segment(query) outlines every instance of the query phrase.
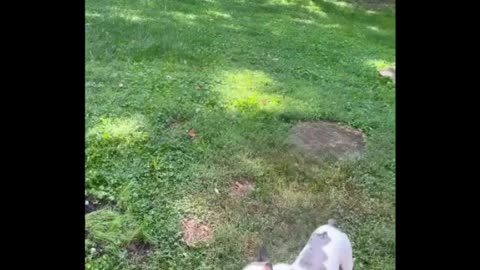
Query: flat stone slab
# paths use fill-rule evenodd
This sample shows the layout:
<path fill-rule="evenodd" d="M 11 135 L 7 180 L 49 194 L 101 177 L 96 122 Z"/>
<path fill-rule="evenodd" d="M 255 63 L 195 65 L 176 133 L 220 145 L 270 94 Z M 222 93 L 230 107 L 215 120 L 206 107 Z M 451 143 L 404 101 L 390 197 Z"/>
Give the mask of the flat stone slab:
<path fill-rule="evenodd" d="M 291 137 L 294 144 L 302 151 L 318 159 L 324 159 L 328 158 L 341 159 L 347 157 L 356 156 L 360 155 L 364 148 L 365 143 L 363 133 L 359 130 L 342 126 L 336 123 L 321 121 L 312 121 L 308 122 L 301 122 L 293 127 Z"/>

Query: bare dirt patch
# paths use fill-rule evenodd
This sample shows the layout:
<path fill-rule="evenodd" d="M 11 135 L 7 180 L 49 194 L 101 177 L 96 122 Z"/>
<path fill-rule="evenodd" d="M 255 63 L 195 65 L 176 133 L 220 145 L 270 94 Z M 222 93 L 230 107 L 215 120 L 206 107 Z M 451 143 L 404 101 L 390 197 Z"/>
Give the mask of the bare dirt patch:
<path fill-rule="evenodd" d="M 250 192 L 254 190 L 255 184 L 253 180 L 251 179 L 237 179 L 232 185 L 230 189 L 230 193 L 232 197 L 238 198 L 242 197 L 246 195 Z"/>
<path fill-rule="evenodd" d="M 309 122 L 302 122 L 293 127 L 292 134 L 292 140 L 294 144 L 304 152 L 318 159 L 324 159 L 329 158 L 340 159 L 349 156 L 359 155 L 363 151 L 365 143 L 363 133 L 360 131 L 355 129 L 342 126 L 336 123 L 321 121 L 311 121 Z"/>
<path fill-rule="evenodd" d="M 205 242 L 211 239 L 213 235 L 213 231 L 208 225 L 202 224 L 194 218 L 187 218 L 182 221 L 183 238 L 182 239 L 185 244 L 190 247 L 195 247 L 196 244 L 200 242 Z"/>
<path fill-rule="evenodd" d="M 126 248 L 129 255 L 139 260 L 143 259 L 143 257 L 147 255 L 152 251 L 153 247 L 151 244 L 145 241 L 139 240 L 133 240 L 128 244 Z"/>

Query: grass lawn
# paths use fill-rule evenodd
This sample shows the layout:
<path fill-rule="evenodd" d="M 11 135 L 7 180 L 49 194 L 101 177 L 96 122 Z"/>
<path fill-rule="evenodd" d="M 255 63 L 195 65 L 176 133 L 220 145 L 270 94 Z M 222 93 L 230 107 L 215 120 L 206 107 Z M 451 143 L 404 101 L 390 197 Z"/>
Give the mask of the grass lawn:
<path fill-rule="evenodd" d="M 357 269 L 395 269 L 395 84 L 378 76 L 378 69 L 395 62 L 395 13 L 392 9 L 372 10 L 341 1 L 328 0 L 86 0 L 86 195 L 94 209 L 86 215 L 86 269 L 241 269 L 261 244 L 266 244 L 272 262 L 292 262 L 315 228 L 333 217 L 351 237 Z M 360 158 L 335 161 L 321 161 L 307 158 L 294 149 L 289 139 L 291 129 L 298 121 L 332 120 L 362 130 L 366 138 L 366 149 Z M 208 239 L 189 248 L 181 239 L 186 217 L 203 225 Z M 232 185 L 248 181 L 256 186 L 243 196 L 231 196 Z"/>

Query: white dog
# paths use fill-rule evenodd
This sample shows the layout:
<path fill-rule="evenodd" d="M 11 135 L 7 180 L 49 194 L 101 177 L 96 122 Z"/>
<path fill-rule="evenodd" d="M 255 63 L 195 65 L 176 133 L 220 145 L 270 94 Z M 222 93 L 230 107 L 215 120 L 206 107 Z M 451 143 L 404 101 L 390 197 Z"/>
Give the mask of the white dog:
<path fill-rule="evenodd" d="M 308 242 L 296 259 L 294 263 L 290 265 L 286 264 L 278 264 L 272 265 L 267 258 L 265 249 L 261 250 L 257 261 L 246 266 L 243 270 L 352 270 L 353 266 L 352 247 L 349 239 L 347 235 L 338 229 L 335 220 L 331 219 L 327 225 L 323 225 L 317 228 L 313 233 Z"/>

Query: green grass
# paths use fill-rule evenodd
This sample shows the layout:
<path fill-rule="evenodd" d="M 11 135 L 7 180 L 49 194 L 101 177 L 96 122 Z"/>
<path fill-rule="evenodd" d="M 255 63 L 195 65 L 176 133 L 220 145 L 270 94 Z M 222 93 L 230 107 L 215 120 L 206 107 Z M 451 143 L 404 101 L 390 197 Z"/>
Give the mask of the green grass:
<path fill-rule="evenodd" d="M 342 1 L 246 0 L 161 0 L 86 0 L 86 191 L 88 195 L 110 202 L 107 207 L 87 215 L 86 269 L 241 269 L 259 244 L 265 243 L 273 262 L 289 262 L 296 256 L 314 229 L 334 216 L 352 239 L 357 269 L 394 269 L 395 255 L 395 85 L 377 76 L 377 69 L 395 62 L 395 13 L 392 9 L 370 10 Z M 366 151 L 361 159 L 321 163 L 306 159 L 294 152 L 288 142 L 289 130 L 296 121 L 314 119 L 334 120 L 363 130 L 367 137 Z M 181 220 L 187 216 L 194 216 L 210 225 L 215 231 L 213 240 L 191 249 L 181 242 Z M 142 261 L 128 256 L 125 246 L 139 235 L 155 247 Z M 241 199 L 232 198 L 228 194 L 231 183 L 240 178 L 256 179 L 256 191 Z M 194 139 L 186 132 L 194 128 L 197 134 Z M 90 251 L 100 244 L 103 252 Z"/>

